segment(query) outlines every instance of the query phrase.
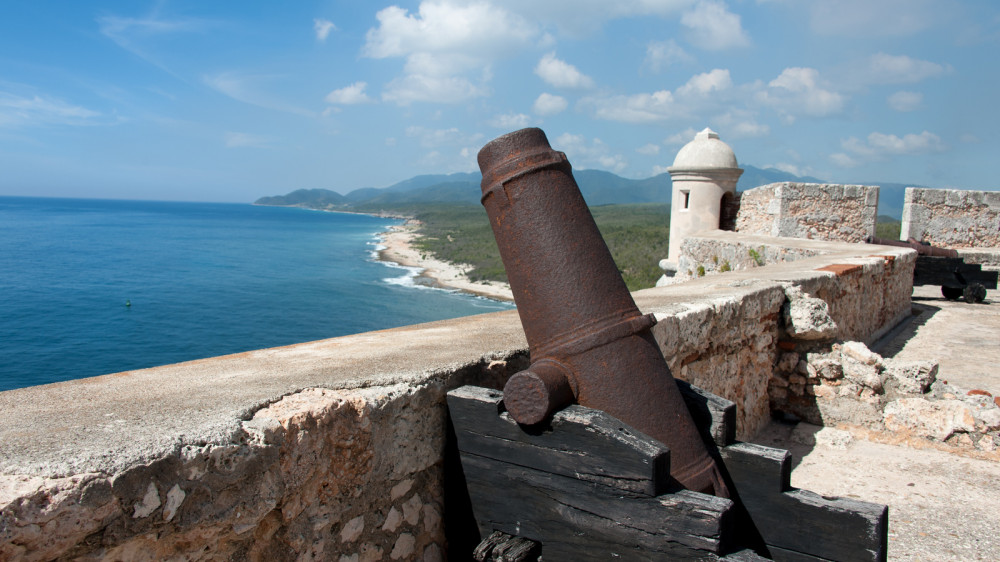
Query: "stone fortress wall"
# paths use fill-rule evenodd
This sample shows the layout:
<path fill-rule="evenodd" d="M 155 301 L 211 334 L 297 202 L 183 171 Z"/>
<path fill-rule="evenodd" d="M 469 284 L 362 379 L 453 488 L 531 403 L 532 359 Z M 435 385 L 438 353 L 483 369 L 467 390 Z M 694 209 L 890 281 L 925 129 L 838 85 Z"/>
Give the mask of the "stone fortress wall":
<path fill-rule="evenodd" d="M 751 189 L 742 193 L 735 228 L 738 232 L 771 236 L 861 243 L 874 236 L 877 219 L 878 187 L 873 186 L 780 182 Z"/>
<path fill-rule="evenodd" d="M 901 239 L 913 238 L 933 245 L 956 249 L 970 263 L 979 263 L 995 268 L 1000 267 L 1000 191 L 973 191 L 906 188 L 901 230 Z"/>

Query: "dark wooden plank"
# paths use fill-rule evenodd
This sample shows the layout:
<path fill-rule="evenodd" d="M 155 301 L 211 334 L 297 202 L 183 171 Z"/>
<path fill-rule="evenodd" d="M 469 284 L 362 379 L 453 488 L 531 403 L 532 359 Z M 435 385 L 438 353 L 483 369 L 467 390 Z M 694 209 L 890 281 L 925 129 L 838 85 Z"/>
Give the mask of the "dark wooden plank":
<path fill-rule="evenodd" d="M 776 560 L 807 560 L 811 558 L 795 558 L 802 555 L 831 560 L 859 561 L 866 560 L 878 561 L 887 559 L 888 506 L 842 498 L 823 497 L 812 492 L 790 488 L 790 456 L 787 451 L 745 443 L 738 443 L 720 450 L 726 468 L 739 494 L 739 498 Z"/>
<path fill-rule="evenodd" d="M 771 560 L 782 562 L 829 562 L 831 559 L 819 557 L 772 546 L 770 548 Z"/>
<path fill-rule="evenodd" d="M 769 493 L 781 493 L 790 489 L 791 461 L 791 454 L 786 450 L 768 447 L 752 443 L 739 442 L 721 449 L 720 453 L 727 469 L 742 497 L 745 486 L 756 494 Z"/>
<path fill-rule="evenodd" d="M 966 264 L 962 258 L 935 257 L 929 256 L 917 256 L 914 273 L 913 285 L 928 285 L 951 286 L 959 287 L 978 282 L 988 289 L 997 289 L 998 271 L 983 271 L 980 264 Z"/>
<path fill-rule="evenodd" d="M 495 529 L 542 543 L 542 555 L 547 560 L 603 561 L 616 558 L 624 560 L 678 560 L 716 558 L 726 547 L 732 501 L 687 491 L 653 497 L 628 493 L 595 483 L 527 468 L 463 452 L 462 460 L 470 495 L 483 537 Z"/>
<path fill-rule="evenodd" d="M 703 437 L 713 442 L 719 447 L 724 447 L 735 442 L 736 428 L 736 407 L 735 403 L 692 385 L 684 380 L 676 379 L 677 385 L 694 420 L 696 425 L 702 433 Z"/>
<path fill-rule="evenodd" d="M 528 433 L 505 413 L 501 413 L 502 392 L 467 385 L 448 393 L 449 410 L 454 424 L 459 449 L 464 452 L 600 484 L 625 491 L 655 496 L 669 489 L 669 451 L 664 445 L 603 412 L 574 405 L 556 413 L 548 427 Z"/>
<path fill-rule="evenodd" d="M 760 555 L 754 551 L 749 549 L 744 549 L 727 555 L 720 559 L 729 562 L 762 562 L 772 560 L 772 559 Z"/>

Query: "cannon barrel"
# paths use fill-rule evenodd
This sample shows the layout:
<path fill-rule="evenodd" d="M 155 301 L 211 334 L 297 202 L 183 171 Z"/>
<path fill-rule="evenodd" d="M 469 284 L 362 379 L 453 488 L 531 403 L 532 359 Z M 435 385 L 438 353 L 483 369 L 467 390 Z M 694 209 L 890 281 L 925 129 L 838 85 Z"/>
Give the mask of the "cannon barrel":
<path fill-rule="evenodd" d="M 718 469 L 706 448 L 650 329 L 656 323 L 654 316 L 641 314 L 626 286 L 573 177 L 570 164 L 563 153 L 552 150 L 542 129 L 531 128 L 510 133 L 487 143 L 477 155 L 482 174 L 482 202 L 489 217 L 529 346 L 531 365 L 510 378 L 504 389 L 504 405 L 518 423 L 532 425 L 544 421 L 555 411 L 573 402 L 605 411 L 668 446 L 671 452 L 671 476 L 686 489 L 728 496 Z"/>

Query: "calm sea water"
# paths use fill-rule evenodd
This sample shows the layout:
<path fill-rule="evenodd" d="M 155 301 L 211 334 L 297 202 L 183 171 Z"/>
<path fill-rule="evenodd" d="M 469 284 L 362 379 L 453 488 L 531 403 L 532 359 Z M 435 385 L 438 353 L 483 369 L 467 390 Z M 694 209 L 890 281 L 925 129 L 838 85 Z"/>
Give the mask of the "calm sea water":
<path fill-rule="evenodd" d="M 398 221 L 370 216 L 251 205 L 0 197 L 0 390 L 86 377 L 510 308 L 504 303 L 413 285 L 413 271 L 374 261 L 375 235 Z"/>

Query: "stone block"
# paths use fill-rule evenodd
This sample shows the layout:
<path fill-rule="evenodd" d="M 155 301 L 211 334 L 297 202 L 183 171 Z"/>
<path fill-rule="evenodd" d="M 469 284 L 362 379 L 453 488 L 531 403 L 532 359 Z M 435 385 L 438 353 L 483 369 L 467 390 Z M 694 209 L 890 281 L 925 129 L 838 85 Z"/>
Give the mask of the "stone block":
<path fill-rule="evenodd" d="M 970 406 L 959 400 L 941 400 L 933 401 L 922 398 L 904 398 L 889 403 L 884 410 L 883 419 L 887 430 L 905 433 L 909 433 L 943 442 L 957 433 L 967 433 L 975 430 L 975 417 Z"/>
<path fill-rule="evenodd" d="M 830 316 L 828 304 L 821 299 L 807 296 L 797 286 L 785 290 L 788 301 L 783 307 L 785 326 L 790 336 L 797 339 L 814 340 L 833 339 L 837 334 L 837 325 Z"/>
<path fill-rule="evenodd" d="M 889 359 L 884 361 L 887 374 L 887 380 L 891 380 L 898 391 L 905 393 L 926 393 L 935 381 L 938 370 L 938 363 L 930 361 L 902 362 Z"/>

